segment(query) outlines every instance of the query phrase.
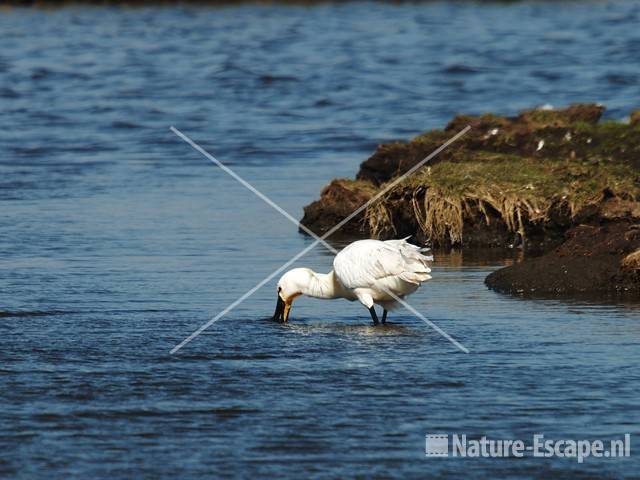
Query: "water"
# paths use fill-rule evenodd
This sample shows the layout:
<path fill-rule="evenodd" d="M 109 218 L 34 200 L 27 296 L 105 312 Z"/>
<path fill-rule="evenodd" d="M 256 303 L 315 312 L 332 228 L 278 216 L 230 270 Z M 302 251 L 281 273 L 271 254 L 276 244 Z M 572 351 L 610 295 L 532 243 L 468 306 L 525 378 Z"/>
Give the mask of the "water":
<path fill-rule="evenodd" d="M 526 2 L 517 4 L 457 3 L 401 4 L 350 3 L 345 5 L 127 8 L 72 7 L 49 10 L 3 10 L 0 16 L 0 105 L 4 125 L 0 132 L 0 474 L 9 478 L 153 478 L 276 477 L 307 478 L 462 476 L 472 470 L 477 476 L 611 478 L 635 477 L 639 469 L 637 458 L 577 461 L 564 459 L 472 460 L 424 458 L 424 434 L 434 432 L 529 440 L 536 431 L 552 438 L 609 438 L 638 433 L 640 323 L 635 305 L 512 299 L 487 291 L 482 282 L 487 273 L 511 259 L 484 255 L 437 254 L 433 281 L 410 299 L 414 306 L 472 351 L 467 356 L 405 310 L 392 314 L 389 327 L 373 329 L 363 307 L 346 302 L 296 301 L 289 326 L 268 322 L 276 301 L 273 280 L 173 357 L 168 350 L 311 242 L 290 223 L 171 133 L 170 124 L 184 131 L 298 218 L 331 177 L 351 177 L 377 144 L 443 126 L 454 114 L 491 111 L 507 115 L 535 105 L 602 101 L 610 118 L 624 118 L 638 103 L 640 6 L 633 2 Z M 318 247 L 297 263 L 325 272 L 330 268 L 331 256 Z"/>

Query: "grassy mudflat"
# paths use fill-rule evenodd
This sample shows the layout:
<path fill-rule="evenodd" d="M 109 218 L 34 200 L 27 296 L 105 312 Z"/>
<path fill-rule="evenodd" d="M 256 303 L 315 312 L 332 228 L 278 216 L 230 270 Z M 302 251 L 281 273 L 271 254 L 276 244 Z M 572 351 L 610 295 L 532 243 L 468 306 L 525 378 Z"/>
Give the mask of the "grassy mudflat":
<path fill-rule="evenodd" d="M 563 215 L 570 221 L 586 206 L 599 201 L 605 188 L 637 199 L 639 184 L 633 178 L 638 175 L 630 164 L 606 164 L 596 159 L 575 161 L 553 158 L 542 161 L 538 158 L 526 156 L 518 157 L 512 154 L 474 152 L 468 161 L 458 163 L 444 162 L 427 169 L 414 177 L 409 178 L 388 194 L 389 201 L 408 200 L 421 233 L 434 242 L 457 245 L 464 244 L 465 223 L 472 222 L 489 227 L 493 223 L 498 223 L 508 232 L 525 239 L 528 232 L 533 232 L 550 225 L 556 216 Z M 373 235 L 394 233 L 396 226 L 384 202 L 379 202 L 367 212 L 367 220 Z"/>
<path fill-rule="evenodd" d="M 636 225 L 640 217 L 640 115 L 634 113 L 628 122 L 599 121 L 605 108 L 597 105 L 575 105 L 561 110 L 533 109 L 511 118 L 489 115 L 456 117 L 442 130 L 430 131 L 408 142 L 382 145 L 362 164 L 355 180 L 337 179 L 324 189 L 319 200 L 307 206 L 302 223 L 318 233 L 323 233 L 421 160 L 467 125 L 473 127 L 468 133 L 422 168 L 396 185 L 358 217 L 344 227 L 342 233 L 356 236 L 386 238 L 411 235 L 417 242 L 429 242 L 437 246 L 477 246 L 516 247 L 547 254 L 546 263 L 538 269 L 549 271 L 550 278 L 536 274 L 542 281 L 528 288 L 527 260 L 518 267 L 518 278 L 494 276 L 490 286 L 508 292 L 542 291 L 563 292 L 598 290 L 638 290 L 634 263 L 627 259 L 624 269 L 621 262 L 639 248 Z M 565 258 L 576 256 L 586 257 L 574 264 L 576 268 L 555 272 L 556 255 Z M 589 282 L 579 281 L 590 266 L 594 268 Z M 573 270 L 576 282 L 569 280 Z"/>
<path fill-rule="evenodd" d="M 352 224 L 345 227 L 345 233 L 386 238 L 402 235 L 414 235 L 420 240 L 446 246 L 490 245 L 501 246 L 529 240 L 537 244 L 559 239 L 570 226 L 582 223 L 587 210 L 613 196 L 630 203 L 629 209 L 638 213 L 636 203 L 640 195 L 640 123 L 598 122 L 604 108 L 596 105 L 577 105 L 561 110 L 530 110 L 514 118 L 491 115 L 456 117 L 445 129 L 425 133 L 406 143 L 383 145 L 362 165 L 355 181 L 343 180 L 330 184 L 322 193 L 321 199 L 307 207 L 302 223 L 319 232 L 325 231 L 332 226 L 322 220 L 341 218 L 337 210 L 373 195 L 387 183 L 410 168 L 466 125 L 471 125 L 472 130 L 420 170 L 397 185 Z"/>

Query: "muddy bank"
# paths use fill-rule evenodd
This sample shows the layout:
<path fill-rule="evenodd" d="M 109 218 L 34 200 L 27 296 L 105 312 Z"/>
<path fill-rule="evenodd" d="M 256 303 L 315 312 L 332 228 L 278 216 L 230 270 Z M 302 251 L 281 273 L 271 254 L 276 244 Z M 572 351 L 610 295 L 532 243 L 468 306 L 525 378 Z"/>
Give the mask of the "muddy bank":
<path fill-rule="evenodd" d="M 420 241 L 429 241 L 436 246 L 519 246 L 547 249 L 562 241 L 567 230 L 581 223 L 599 221 L 600 205 L 612 196 L 633 203 L 638 200 L 640 192 L 640 114 L 633 114 L 629 123 L 599 121 L 605 107 L 595 105 L 577 105 L 561 110 L 531 110 L 513 118 L 491 115 L 455 117 L 443 130 L 430 131 L 408 142 L 380 145 L 371 157 L 362 163 L 355 180 L 342 179 L 331 183 L 322 191 L 320 199 L 307 206 L 301 223 L 317 233 L 323 233 L 348 214 L 351 206 L 368 199 L 420 161 L 467 125 L 473 127 L 468 133 L 416 172 L 402 181 L 343 228 L 342 233 L 356 236 L 387 238 L 410 235 Z"/>
<path fill-rule="evenodd" d="M 600 121 L 605 108 L 598 105 L 576 105 L 563 109 L 532 109 L 512 118 L 490 115 L 455 117 L 444 129 L 427 132 L 408 142 L 380 145 L 371 157 L 362 163 L 355 180 L 337 179 L 324 188 L 319 199 L 306 207 L 301 223 L 321 235 L 469 124 L 472 128 L 468 133 L 420 169 L 401 181 L 342 228 L 339 233 L 357 237 L 393 238 L 411 236 L 416 242 L 426 242 L 438 247 L 490 247 L 521 248 L 530 253 L 545 255 L 493 274 L 488 281 L 488 286 L 506 292 L 541 291 L 561 293 L 613 290 L 632 290 L 637 283 L 636 275 L 621 267 L 623 259 L 640 247 L 636 244 L 635 227 L 640 217 L 640 112 L 634 112 L 628 122 Z M 594 274 L 584 272 L 590 264 Z"/>
<path fill-rule="evenodd" d="M 505 293 L 524 295 L 547 295 L 593 293 L 612 294 L 640 294 L 640 225 L 623 222 L 597 226 L 583 225 L 570 229 L 567 233 L 567 240 L 557 248 L 541 256 L 527 259 L 522 262 L 498 270 L 489 275 L 485 282 L 492 289 Z"/>

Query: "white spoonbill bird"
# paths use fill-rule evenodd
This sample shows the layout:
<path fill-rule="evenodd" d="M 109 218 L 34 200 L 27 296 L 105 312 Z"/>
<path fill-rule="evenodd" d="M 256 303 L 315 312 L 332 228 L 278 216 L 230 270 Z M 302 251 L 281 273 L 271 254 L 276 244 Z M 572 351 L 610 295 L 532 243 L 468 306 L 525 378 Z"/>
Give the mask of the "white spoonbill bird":
<path fill-rule="evenodd" d="M 324 299 L 344 298 L 350 301 L 359 300 L 370 312 L 374 325 L 378 325 L 378 318 L 373 304 L 377 304 L 383 307 L 382 323 L 386 323 L 387 311 L 398 305 L 397 298 L 402 298 L 416 291 L 421 284 L 431 278 L 427 262 L 434 261 L 432 256 L 423 254 L 429 248 L 421 248 L 407 242 L 406 239 L 382 241 L 372 239 L 356 241 L 350 244 L 336 255 L 333 264 L 334 270 L 326 274 L 317 273 L 307 268 L 296 268 L 284 273 L 277 285 L 278 300 L 273 320 L 287 322 L 293 300 L 302 295 Z"/>

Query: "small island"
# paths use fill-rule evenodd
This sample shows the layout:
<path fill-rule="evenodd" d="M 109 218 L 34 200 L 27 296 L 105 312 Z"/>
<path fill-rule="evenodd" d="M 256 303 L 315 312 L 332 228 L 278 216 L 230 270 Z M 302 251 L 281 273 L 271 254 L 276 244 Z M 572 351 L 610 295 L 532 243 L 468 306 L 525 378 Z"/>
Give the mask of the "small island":
<path fill-rule="evenodd" d="M 605 107 L 586 103 L 562 109 L 536 108 L 511 118 L 489 114 L 477 116 L 458 115 L 442 130 L 429 131 L 406 143 L 382 144 L 360 167 L 355 179 L 336 179 L 323 189 L 320 199 L 305 207 L 301 223 L 318 234 L 323 234 L 353 211 L 469 124 L 471 130 L 419 170 L 400 182 L 364 212 L 349 222 L 337 233 L 353 237 L 396 238 L 411 236 L 414 242 L 427 243 L 439 248 L 519 248 L 525 251 L 524 261 L 492 272 L 485 281 L 490 288 L 510 294 L 564 294 L 595 293 L 640 295 L 640 112 L 632 113 L 628 122 L 600 121 Z"/>

